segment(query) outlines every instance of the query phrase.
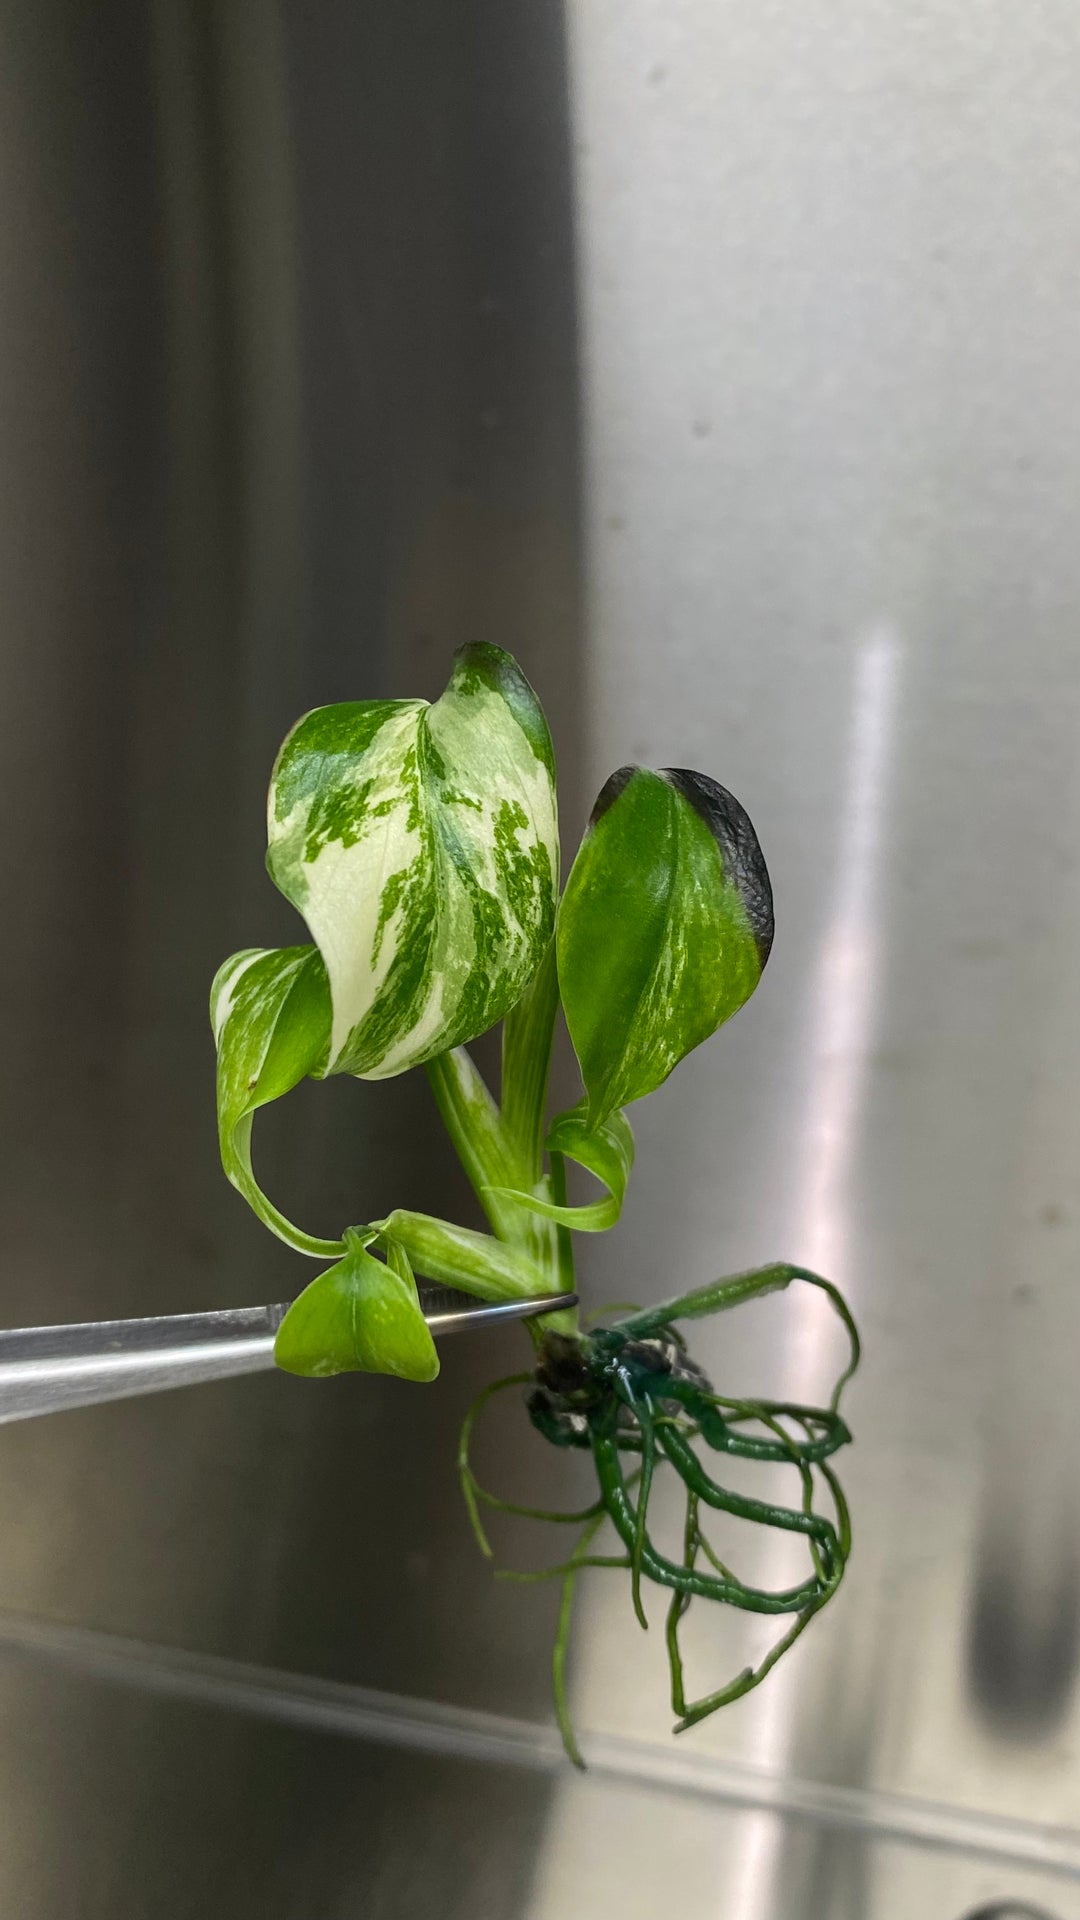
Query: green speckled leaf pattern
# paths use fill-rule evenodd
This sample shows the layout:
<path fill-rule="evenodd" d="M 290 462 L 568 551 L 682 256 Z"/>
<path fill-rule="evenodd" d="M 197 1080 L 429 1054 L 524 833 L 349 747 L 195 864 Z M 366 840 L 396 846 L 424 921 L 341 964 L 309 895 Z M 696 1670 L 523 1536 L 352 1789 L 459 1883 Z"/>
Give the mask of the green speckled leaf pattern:
<path fill-rule="evenodd" d="M 272 778 L 268 814 L 268 865 L 275 883 L 304 916 L 325 964 L 333 1007 L 326 1070 L 377 1079 L 393 1076 L 477 1036 L 500 1019 L 519 998 L 542 960 L 554 926 L 558 853 L 553 754 L 546 722 L 535 695 L 509 654 L 477 644 L 459 651 L 447 690 L 437 702 L 397 701 L 351 703 L 317 709 L 298 723 L 281 750 Z"/>
<path fill-rule="evenodd" d="M 439 1373 L 439 1361 L 431 1333 L 424 1318 L 407 1258 L 396 1248 L 386 1264 L 367 1251 L 361 1236 L 351 1229 L 345 1234 L 345 1256 L 313 1281 L 293 1303 L 280 1325 L 275 1344 L 275 1361 L 282 1370 L 309 1377 L 324 1377 L 348 1371 L 383 1373 L 418 1382 L 430 1382 Z"/>
<path fill-rule="evenodd" d="M 710 1035 L 743 1004 L 756 987 L 773 941 L 772 897 L 767 870 L 752 824 L 740 804 L 710 777 L 685 770 L 626 767 L 611 777 L 600 795 L 567 883 L 558 918 L 557 951 L 560 993 L 586 1089 L 588 1129 L 595 1132 L 610 1113 L 658 1087 L 683 1057 Z"/>

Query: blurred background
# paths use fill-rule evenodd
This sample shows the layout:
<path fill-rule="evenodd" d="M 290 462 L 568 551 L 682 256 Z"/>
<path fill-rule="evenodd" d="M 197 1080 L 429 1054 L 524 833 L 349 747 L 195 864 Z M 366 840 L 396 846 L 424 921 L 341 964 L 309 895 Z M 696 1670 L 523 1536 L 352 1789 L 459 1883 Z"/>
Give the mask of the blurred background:
<path fill-rule="evenodd" d="M 555 1592 L 495 1585 L 468 1537 L 452 1466 L 457 1426 L 476 1389 L 526 1356 L 519 1329 L 448 1345 L 439 1386 L 256 1377 L 0 1431 L 0 1911 L 25 1920 L 219 1914 L 245 1919 L 647 1920 L 1080 1920 L 1080 1184 L 1080 539 L 1080 15 L 1063 0 L 549 0 L 220 0 L 4 0 L 0 7 L 0 756 L 3 783 L 0 1320 L 8 1325 L 282 1299 L 307 1278 L 227 1188 L 217 1164 L 206 991 L 227 951 L 297 937 L 263 870 L 263 789 L 277 742 L 302 709 L 332 699 L 437 694 L 464 638 L 511 647 L 551 714 L 569 853 L 606 773 L 628 759 L 702 767 L 736 790 L 758 825 L 778 896 L 775 957 L 750 1007 L 636 1114 L 639 1163 L 620 1229 L 582 1254 L 588 1299 L 651 1298 L 784 1255 L 828 1271 L 856 1306 L 868 1354 L 850 1403 L 856 1552 L 843 1594 L 763 1690 L 673 1743 L 660 1634 L 640 1635 L 623 1585 L 582 1587 L 570 1686 L 591 1772 L 573 1777 L 557 1757 L 548 1693 Z M 304 1086 L 259 1122 L 267 1188 L 316 1231 L 404 1204 L 473 1218 L 421 1075 L 390 1083 Z M 819 1398 L 837 1355 L 826 1320 L 788 1299 L 710 1329 L 697 1348 L 721 1385 Z M 530 1496 L 573 1499 L 582 1481 L 508 1415 L 483 1454 Z M 702 1690 L 746 1660 L 745 1624 L 706 1620 L 689 1643 Z M 538 1565 L 544 1545 L 509 1531 L 506 1558 Z"/>

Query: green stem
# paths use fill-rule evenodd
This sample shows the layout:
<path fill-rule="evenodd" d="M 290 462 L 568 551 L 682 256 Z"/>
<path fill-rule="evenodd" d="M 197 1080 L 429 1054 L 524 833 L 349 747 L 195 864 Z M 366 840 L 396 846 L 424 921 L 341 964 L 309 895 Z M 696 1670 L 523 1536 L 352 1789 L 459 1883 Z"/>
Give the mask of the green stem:
<path fill-rule="evenodd" d="M 507 1107 L 501 1112 L 465 1047 L 455 1049 L 426 1064 L 427 1074 L 448 1135 L 498 1240 L 521 1250 L 543 1278 L 540 1290 L 573 1291 L 573 1252 L 569 1233 L 492 1190 L 497 1188 L 542 1191 L 549 1186 L 555 1198 L 565 1201 L 565 1170 L 562 1156 L 554 1156 L 550 1184 L 543 1174 L 544 1109 L 555 1013 L 558 1000 L 553 946 L 525 996 L 504 1024 L 503 1091 Z M 568 1312 L 529 1329 L 539 1341 L 551 1327 L 570 1334 L 576 1330 L 576 1323 Z"/>
<path fill-rule="evenodd" d="M 228 1144 L 228 1154 L 222 1153 L 227 1178 L 242 1195 L 262 1223 L 277 1237 L 294 1250 L 310 1258 L 336 1260 L 344 1256 L 345 1248 L 343 1240 L 328 1240 L 309 1235 L 281 1214 L 259 1187 L 251 1168 L 250 1149 L 253 1116 L 247 1113 L 237 1125 Z"/>
<path fill-rule="evenodd" d="M 554 940 L 520 1002 L 507 1014 L 503 1027 L 501 1096 L 503 1127 L 513 1158 L 521 1172 L 521 1184 L 529 1190 L 542 1176 L 546 1102 L 555 1023 L 559 1000 Z"/>
<path fill-rule="evenodd" d="M 270 1231 L 292 1249 L 309 1258 L 336 1261 L 344 1256 L 345 1246 L 342 1240 L 325 1240 L 307 1234 L 287 1220 L 260 1194 L 258 1202 L 249 1194 L 245 1194 L 257 1216 Z"/>
<path fill-rule="evenodd" d="M 516 1200 L 504 1197 L 505 1191 L 544 1185 L 542 1175 L 535 1176 L 518 1162 L 500 1110 L 466 1049 L 462 1046 L 428 1063 L 426 1069 L 447 1132 L 496 1236 L 506 1244 L 520 1249 L 545 1277 L 540 1289 L 564 1289 L 557 1231 L 549 1222 L 523 1208 Z"/>
<path fill-rule="evenodd" d="M 503 1026 L 501 1092 L 503 1133 L 519 1170 L 517 1185 L 526 1192 L 542 1191 L 544 1183 L 544 1143 L 546 1135 L 546 1105 L 555 1024 L 559 1003 L 555 944 L 553 939 L 537 972 L 521 1000 L 506 1016 Z M 511 1229 L 515 1237 L 523 1240 L 533 1257 L 556 1277 L 559 1291 L 571 1292 L 575 1286 L 571 1236 L 564 1226 L 551 1223 L 519 1206 Z M 576 1313 L 568 1311 L 539 1323 L 530 1323 L 529 1331 L 537 1348 L 548 1330 L 572 1335 L 577 1329 Z M 565 1163 L 561 1155 L 551 1154 L 550 1196 L 558 1205 L 566 1202 Z M 485 1203 L 498 1206 L 496 1196 L 488 1196 Z"/>
<path fill-rule="evenodd" d="M 404 1209 L 396 1209 L 384 1219 L 370 1223 L 374 1232 L 387 1242 L 397 1241 L 405 1248 L 415 1271 L 428 1279 L 463 1290 L 489 1301 L 510 1300 L 556 1293 L 552 1275 L 537 1265 L 522 1248 L 490 1235 L 458 1226 L 454 1223 Z"/>
<path fill-rule="evenodd" d="M 517 1168 L 508 1143 L 499 1109 L 466 1048 L 459 1047 L 426 1063 L 426 1070 L 442 1120 L 463 1168 L 495 1232 L 505 1238 L 513 1238 L 512 1217 L 515 1213 L 520 1221 L 520 1210 L 501 1200 L 490 1189 L 514 1184 Z"/>
<path fill-rule="evenodd" d="M 574 1252 L 571 1230 L 564 1224 L 559 1223 L 556 1228 L 557 1258 L 560 1290 L 570 1292 L 574 1290 L 575 1280 Z M 565 1155 L 555 1151 L 551 1155 L 551 1185 L 553 1198 L 558 1205 L 565 1205 L 567 1198 Z"/>
<path fill-rule="evenodd" d="M 457 1048 L 427 1063 L 426 1071 L 446 1130 L 497 1239 L 522 1253 L 541 1278 L 537 1290 L 568 1292 L 574 1289 L 574 1262 L 570 1230 L 545 1219 L 493 1190 L 499 1188 L 530 1192 L 566 1204 L 565 1160 L 561 1154 L 553 1154 L 551 1176 L 544 1174 L 545 1108 L 558 995 L 554 941 L 526 993 L 504 1022 L 502 1062 L 502 1110 L 496 1103 L 465 1047 Z M 529 1324 L 529 1332 L 538 1345 L 549 1330 L 572 1334 L 577 1330 L 576 1316 L 568 1310 Z M 474 1292 L 478 1276 L 474 1270 L 471 1279 Z M 452 1284 L 470 1285 L 468 1277 Z"/>

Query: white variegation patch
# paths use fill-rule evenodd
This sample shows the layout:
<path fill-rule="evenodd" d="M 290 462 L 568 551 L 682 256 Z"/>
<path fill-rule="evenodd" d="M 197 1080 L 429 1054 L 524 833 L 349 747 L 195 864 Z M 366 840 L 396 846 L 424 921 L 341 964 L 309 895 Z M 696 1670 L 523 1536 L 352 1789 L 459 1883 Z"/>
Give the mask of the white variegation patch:
<path fill-rule="evenodd" d="M 269 950 L 259 949 L 242 950 L 231 957 L 219 968 L 211 987 L 210 1014 L 215 1046 L 220 1043 L 221 1035 L 231 1011 L 239 984 L 244 974 Z"/>
<path fill-rule="evenodd" d="M 263 1221 L 292 1246 L 319 1257 L 339 1251 L 338 1243 L 312 1239 L 278 1213 L 257 1185 L 251 1162 L 252 1117 L 258 1108 L 282 1096 L 308 1074 L 318 1074 L 326 1057 L 330 1017 L 329 996 L 324 966 L 316 949 L 311 945 L 286 949 L 246 950 L 232 956 L 219 969 L 211 989 L 211 1018 L 217 1049 L 217 1101 L 220 1152 L 225 1173 Z"/>
<path fill-rule="evenodd" d="M 497 1021 L 522 994 L 548 946 L 554 923 L 558 847 L 553 762 L 546 724 L 534 694 L 510 657 L 491 647 L 471 647 L 459 653 L 449 687 L 439 702 L 372 702 L 318 709 L 299 723 L 282 748 L 272 780 L 268 813 L 269 867 L 275 882 L 304 915 L 325 963 L 333 1003 L 328 1072 L 350 1071 L 364 1078 L 387 1078 L 470 1039 Z"/>
<path fill-rule="evenodd" d="M 284 891 L 303 912 L 326 965 L 333 1002 L 329 1072 L 334 1070 L 358 1017 L 357 1010 L 372 1006 L 383 989 L 399 946 L 404 912 L 399 905 L 379 926 L 386 883 L 416 865 L 423 857 L 422 822 L 413 795 L 405 790 L 401 769 L 416 752 L 419 723 L 425 702 L 384 703 L 388 711 L 370 742 L 357 755 L 338 754 L 325 760 L 316 800 L 332 789 L 347 814 L 348 828 L 344 837 L 314 841 L 310 831 L 314 797 L 306 792 L 282 819 L 275 816 L 275 782 L 271 787 L 268 821 L 271 872 Z M 323 730 L 319 723 L 343 711 L 339 709 L 319 709 L 299 725 L 318 740 Z M 284 744 L 283 758 L 300 732 L 298 727 Z M 300 850 L 291 884 L 293 849 Z"/>

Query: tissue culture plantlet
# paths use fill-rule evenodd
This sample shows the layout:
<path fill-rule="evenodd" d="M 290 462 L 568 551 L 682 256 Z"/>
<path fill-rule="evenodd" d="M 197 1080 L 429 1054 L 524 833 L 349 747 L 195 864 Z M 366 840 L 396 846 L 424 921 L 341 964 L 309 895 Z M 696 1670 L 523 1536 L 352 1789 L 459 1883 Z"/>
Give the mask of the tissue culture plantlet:
<path fill-rule="evenodd" d="M 666 1634 L 677 1732 L 755 1687 L 837 1589 L 850 1552 L 849 1512 L 829 1458 L 851 1437 L 839 1413 L 840 1392 L 858 1362 L 858 1334 L 837 1289 L 804 1269 L 780 1263 L 720 1281 L 587 1331 L 558 1300 L 574 1286 L 573 1234 L 608 1231 L 618 1220 L 635 1153 L 625 1107 L 650 1093 L 754 992 L 772 945 L 773 911 L 768 873 L 750 818 L 729 792 L 701 772 L 622 767 L 602 789 L 560 900 L 554 754 L 541 705 L 511 656 L 489 645 L 462 648 L 441 699 L 346 703 L 313 710 L 288 735 L 274 766 L 268 804 L 269 874 L 307 922 L 313 944 L 237 953 L 220 968 L 211 990 L 220 1146 L 225 1172 L 266 1226 L 295 1250 L 329 1264 L 290 1306 L 276 1339 L 278 1365 L 310 1377 L 360 1369 L 430 1382 L 440 1365 L 416 1292 L 415 1273 L 491 1301 L 551 1293 L 552 1313 L 526 1323 L 535 1347 L 533 1369 L 489 1386 L 466 1418 L 458 1457 L 464 1496 L 480 1546 L 490 1555 L 481 1506 L 577 1527 L 575 1542 L 558 1567 L 507 1578 L 563 1581 L 553 1667 L 557 1715 L 568 1754 L 580 1762 L 565 1702 L 564 1667 L 574 1583 L 588 1566 L 624 1569 L 642 1627 L 648 1585 L 668 1595 Z M 402 1208 L 323 1240 L 294 1227 L 260 1190 L 252 1165 L 253 1114 L 307 1077 L 387 1078 L 424 1066 L 444 1123 L 488 1219 L 488 1233 Z M 689 1352 L 679 1325 L 796 1284 L 822 1289 L 845 1327 L 850 1354 L 827 1408 L 718 1392 Z M 469 1459 L 475 1420 L 496 1393 L 522 1390 L 531 1426 L 555 1446 L 587 1450 L 596 1474 L 597 1500 L 577 1513 L 526 1508 L 480 1488 Z M 696 1701 L 686 1697 L 678 1629 L 695 1598 L 780 1618 L 783 1630 L 761 1663 Z M 801 1583 L 779 1591 L 749 1585 L 719 1557 L 703 1523 L 709 1511 L 803 1537 L 808 1563 Z M 560 1003 L 581 1070 L 583 1099 L 570 1111 L 545 1119 L 552 1039 Z M 789 1466 L 796 1495 L 790 1506 L 732 1491 L 722 1481 L 724 1457 Z M 680 1484 L 685 1507 L 681 1556 L 662 1553 L 649 1530 L 650 1498 L 659 1471 Z M 500 1099 L 496 1102 L 467 1051 L 467 1042 L 503 1021 Z M 567 1203 L 566 1161 L 594 1176 L 603 1196 L 581 1206 Z M 605 1522 L 614 1530 L 616 1552 L 594 1550 Z"/>

